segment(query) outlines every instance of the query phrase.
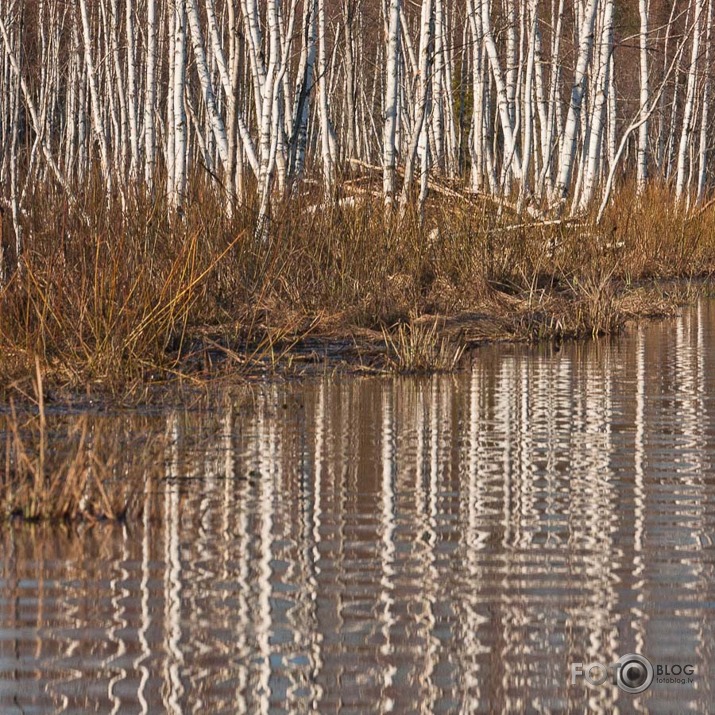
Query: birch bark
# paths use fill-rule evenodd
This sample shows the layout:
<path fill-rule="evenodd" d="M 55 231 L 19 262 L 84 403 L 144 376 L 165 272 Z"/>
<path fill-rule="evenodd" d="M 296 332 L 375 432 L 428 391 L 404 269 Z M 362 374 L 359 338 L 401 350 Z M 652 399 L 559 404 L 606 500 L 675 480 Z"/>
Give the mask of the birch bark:
<path fill-rule="evenodd" d="M 481 7 L 482 30 L 484 43 L 491 68 L 497 94 L 497 103 L 499 116 L 504 137 L 504 151 L 503 174 L 511 170 L 517 180 L 521 180 L 521 161 L 516 144 L 507 84 L 503 75 L 496 45 L 491 26 L 490 12 L 488 0 L 482 0 Z"/>
<path fill-rule="evenodd" d="M 395 190 L 396 156 L 396 139 L 398 104 L 398 84 L 400 41 L 400 21 L 401 5 L 400 0 L 390 0 L 386 54 L 385 98 L 384 107 L 383 152 L 383 191 L 385 199 L 388 204 L 392 202 Z"/>
<path fill-rule="evenodd" d="M 698 154 L 699 158 L 699 164 L 697 190 L 697 201 L 701 202 L 704 198 L 706 187 L 708 163 L 708 138 L 711 85 L 711 77 L 709 69 L 711 65 L 711 53 L 713 10 L 713 0 L 708 0 L 705 41 L 706 45 L 705 54 L 705 66 L 706 70 L 703 82 L 700 137 Z"/>
<path fill-rule="evenodd" d="M 173 145 L 173 180 L 169 195 L 170 206 L 177 210 L 182 210 L 186 188 L 187 121 L 184 100 L 186 77 L 186 44 L 187 40 L 186 25 L 186 13 L 185 0 L 174 0 L 173 13 L 174 18 L 173 65 L 173 82 L 171 99 L 173 112 L 173 125 L 172 129 Z"/>
<path fill-rule="evenodd" d="M 577 145 L 576 141 L 585 87 L 587 68 L 593 43 L 595 18 L 599 0 L 588 0 L 583 16 L 583 23 L 581 27 L 578 57 L 571 94 L 571 99 L 563 136 L 559 161 L 559 171 L 554 198 L 555 203 L 562 203 L 566 200 L 570 187 L 572 172 L 576 154 Z"/>
<path fill-rule="evenodd" d="M 645 188 L 647 176 L 648 152 L 649 123 L 645 115 L 649 101 L 650 92 L 649 87 L 648 52 L 648 30 L 649 0 L 639 0 L 640 28 L 639 38 L 640 60 L 640 102 L 642 123 L 639 129 L 638 142 L 637 169 L 637 188 L 640 194 Z"/>
<path fill-rule="evenodd" d="M 329 117 L 328 86 L 328 80 L 326 60 L 326 28 L 324 0 L 317 0 L 318 12 L 318 80 L 321 149 L 323 168 L 324 189 L 327 197 L 332 196 L 334 185 L 334 164 L 333 151 L 331 146 L 332 130 Z"/>
<path fill-rule="evenodd" d="M 698 64 L 700 48 L 701 28 L 701 17 L 704 6 L 704 0 L 690 0 L 695 2 L 695 12 L 690 64 L 688 74 L 688 78 L 685 102 L 683 112 L 682 126 L 679 145 L 676 181 L 676 199 L 681 199 L 686 188 L 686 184 L 688 164 L 688 151 L 694 128 L 694 114 L 695 94 L 698 71 Z"/>
<path fill-rule="evenodd" d="M 602 26 L 600 42 L 599 75 L 597 92 L 595 100 L 587 150 L 587 167 L 585 172 L 584 183 L 579 202 L 579 208 L 583 211 L 589 207 L 595 192 L 603 150 L 603 137 L 607 113 L 607 102 L 610 89 L 610 61 L 612 53 L 613 37 L 613 0 L 604 0 Z M 648 105 L 641 106 L 641 113 L 648 111 Z"/>
<path fill-rule="evenodd" d="M 88 14 L 86 0 L 80 0 L 80 8 L 83 32 L 84 54 L 89 86 L 93 128 L 100 151 L 101 168 L 108 194 L 111 194 L 112 181 L 109 160 L 109 152 L 105 128 L 101 109 L 99 89 L 92 52 L 92 40 Z"/>
<path fill-rule="evenodd" d="M 228 175 L 230 159 L 228 140 L 224 123 L 217 107 L 216 98 L 207 62 L 205 46 L 201 29 L 196 0 L 186 0 L 187 4 L 186 10 L 190 27 L 196 68 L 211 128 L 225 174 Z"/>
<path fill-rule="evenodd" d="M 145 97 L 144 108 L 145 180 L 147 186 L 150 192 L 152 191 L 156 169 L 155 170 L 156 152 L 156 139 L 154 115 L 157 94 L 156 79 L 156 47 L 157 29 L 156 0 L 147 0 L 146 59 Z"/>
<path fill-rule="evenodd" d="M 419 67 L 417 97 L 414 113 L 414 124 L 405 162 L 405 173 L 400 202 L 400 209 L 403 214 L 410 195 L 414 173 L 415 158 L 419 153 L 422 172 L 425 183 L 427 179 L 429 146 L 427 141 L 428 125 L 427 116 L 429 100 L 429 93 L 432 82 L 430 76 L 433 33 L 433 0 L 422 0 L 419 52 Z M 424 198 L 421 193 L 420 206 L 424 204 Z M 426 183 L 424 190 L 426 195 Z"/>

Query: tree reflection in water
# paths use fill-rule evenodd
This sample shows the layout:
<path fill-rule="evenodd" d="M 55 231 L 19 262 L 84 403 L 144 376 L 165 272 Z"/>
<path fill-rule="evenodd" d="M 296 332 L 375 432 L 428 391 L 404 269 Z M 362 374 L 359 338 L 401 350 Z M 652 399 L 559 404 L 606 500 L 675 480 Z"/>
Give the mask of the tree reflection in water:
<path fill-rule="evenodd" d="M 506 347 L 480 350 L 469 373 L 429 378 L 326 379 L 258 387 L 249 405 L 229 404 L 220 410 L 95 417 L 166 434 L 165 480 L 145 486 L 145 512 L 125 525 L 18 525 L 3 527 L 0 581 L 0 710 L 39 711 L 175 712 L 556 711 L 627 708 L 706 711 L 711 698 L 715 485 L 709 477 L 715 453 L 713 430 L 715 377 L 706 371 L 715 334 L 715 306 L 703 303 L 674 322 L 642 325 L 617 342 L 566 345 L 560 352 Z M 635 699 L 610 686 L 592 688 L 568 682 L 571 662 L 605 662 L 635 649 L 655 661 L 693 662 L 698 686 L 656 685 Z"/>

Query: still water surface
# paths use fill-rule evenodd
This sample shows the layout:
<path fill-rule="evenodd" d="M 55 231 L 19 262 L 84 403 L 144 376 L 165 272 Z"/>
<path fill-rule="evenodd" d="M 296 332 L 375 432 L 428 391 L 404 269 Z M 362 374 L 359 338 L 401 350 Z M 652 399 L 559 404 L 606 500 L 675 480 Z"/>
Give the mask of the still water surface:
<path fill-rule="evenodd" d="M 712 712 L 715 638 L 715 476 L 715 305 L 705 302 L 676 320 L 636 327 L 616 341 L 563 346 L 560 352 L 500 346 L 477 352 L 470 372 L 431 378 L 326 378 L 295 384 L 266 384 L 247 401 L 210 411 L 169 412 L 143 418 L 142 426 L 167 435 L 165 478 L 146 493 L 152 507 L 125 527 L 64 528 L 17 525 L 0 529 L 0 712 L 232 713 L 237 712 Z M 694 665 L 693 684 L 655 683 L 642 696 L 627 695 L 611 684 L 595 687 L 570 682 L 571 663 L 613 662 L 621 655 L 635 650 L 659 665 Z M 130 421 L 131 414 L 95 418 Z"/>

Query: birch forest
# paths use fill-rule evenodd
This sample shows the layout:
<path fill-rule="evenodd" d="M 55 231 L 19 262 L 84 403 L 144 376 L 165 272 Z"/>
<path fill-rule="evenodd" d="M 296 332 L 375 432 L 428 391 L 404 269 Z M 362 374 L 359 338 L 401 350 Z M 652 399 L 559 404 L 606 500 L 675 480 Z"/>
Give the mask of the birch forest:
<path fill-rule="evenodd" d="M 208 179 L 228 214 L 253 196 L 258 226 L 265 221 L 274 202 L 312 192 L 318 205 L 376 195 L 390 211 L 425 205 L 428 196 L 481 196 L 538 219 L 593 213 L 599 217 L 617 188 L 630 180 L 642 191 L 652 181 L 672 186 L 673 200 L 690 206 L 707 198 L 712 187 L 713 93 L 711 85 L 713 0 L 491 0 L 57 0 L 2 0 L 0 7 L 0 202 L 10 216 L 20 254 L 22 214 L 31 211 L 32 188 L 44 184 L 76 203 L 90 175 L 99 176 L 107 194 L 128 207 L 138 191 L 165 199 L 167 214 L 180 216 L 190 182 Z"/>

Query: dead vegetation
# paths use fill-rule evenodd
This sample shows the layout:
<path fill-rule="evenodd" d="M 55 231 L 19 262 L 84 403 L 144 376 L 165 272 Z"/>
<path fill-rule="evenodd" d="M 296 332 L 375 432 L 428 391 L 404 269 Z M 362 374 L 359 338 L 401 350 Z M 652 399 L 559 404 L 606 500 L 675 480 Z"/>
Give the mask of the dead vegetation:
<path fill-rule="evenodd" d="M 687 213 L 666 188 L 653 187 L 640 197 L 624 186 L 598 226 L 592 216 L 573 221 L 523 219 L 506 207 L 479 198 L 433 195 L 423 223 L 415 210 L 401 219 L 386 212 L 383 203 L 369 194 L 324 208 L 318 196 L 293 197 L 274 208 L 266 234 L 255 235 L 256 205 L 239 206 L 228 217 L 218 193 L 196 179 L 182 219 L 169 224 L 165 201 L 139 194 L 122 208 L 119 200 L 107 204 L 99 179 L 85 187 L 78 207 L 46 188 L 35 188 L 35 205 L 43 207 L 24 217 L 25 253 L 21 267 L 0 290 L 0 383 L 29 386 L 37 359 L 46 381 L 55 390 L 105 389 L 119 395 L 130 387 L 175 379 L 200 381 L 217 374 L 248 375 L 324 361 L 326 356 L 376 370 L 421 371 L 454 368 L 465 349 L 490 340 L 554 340 L 616 332 L 628 318 L 667 313 L 684 294 L 663 289 L 663 281 L 687 281 L 694 286 L 715 268 L 715 209 L 708 207 Z"/>
<path fill-rule="evenodd" d="M 72 415 L 65 412 L 49 416 L 45 402 L 41 371 L 38 360 L 34 385 L 35 409 L 19 411 L 12 399 L 8 410 L 0 415 L 0 433 L 4 442 L 4 459 L 0 474 L 0 516 L 32 521 L 124 521 L 145 508 L 147 491 L 154 489 L 162 475 L 163 457 L 165 446 L 156 434 L 149 436 L 117 429 L 118 421 L 87 414 Z"/>
<path fill-rule="evenodd" d="M 424 324 L 412 319 L 409 323 L 398 325 L 395 331 L 390 332 L 383 328 L 383 336 L 387 351 L 387 363 L 390 369 L 400 373 L 443 372 L 452 371 L 457 367 L 465 349 L 464 344 L 458 344 L 449 339 L 444 332 L 439 330 L 439 319 L 434 319 L 430 324 Z"/>
<path fill-rule="evenodd" d="M 337 365 L 368 371 L 425 372 L 454 370 L 470 349 L 488 341 L 555 341 L 617 332 L 628 320 L 671 314 L 676 306 L 707 290 L 715 262 L 715 208 L 709 205 L 689 213 L 675 206 L 667 189 L 652 189 L 640 197 L 623 188 L 600 225 L 587 216 L 575 221 L 528 221 L 489 201 L 439 196 L 428 205 L 425 222 L 409 211 L 401 220 L 386 213 L 382 202 L 371 197 L 322 208 L 311 195 L 276 207 L 266 235 L 255 236 L 255 206 L 238 207 L 229 218 L 210 188 L 197 189 L 182 220 L 170 225 L 164 203 L 137 196 L 130 210 L 104 201 L 101 186 L 89 186 L 81 207 L 70 207 L 62 197 L 49 191 L 34 198 L 44 208 L 25 216 L 26 250 L 22 264 L 0 290 L 0 379 L 5 407 L 0 409 L 0 436 L 4 444 L 4 463 L 0 470 L 0 514 L 30 521 L 123 521 L 144 508 L 146 494 L 164 475 L 166 445 L 114 420 L 68 413 L 61 396 L 106 391 L 115 398 L 151 384 L 207 384 L 208 378 L 247 378 L 277 370 L 300 372 Z"/>

